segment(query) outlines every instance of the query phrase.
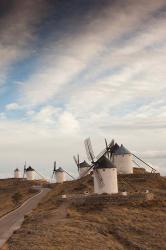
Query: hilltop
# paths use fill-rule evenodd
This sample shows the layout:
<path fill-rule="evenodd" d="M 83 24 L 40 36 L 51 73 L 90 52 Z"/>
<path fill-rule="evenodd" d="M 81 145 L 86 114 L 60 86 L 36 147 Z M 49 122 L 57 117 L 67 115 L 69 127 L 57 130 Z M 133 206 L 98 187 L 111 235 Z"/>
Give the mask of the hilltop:
<path fill-rule="evenodd" d="M 129 191 L 128 197 L 138 196 L 140 192 L 144 192 L 148 190 L 154 194 L 154 200 L 144 200 L 140 199 L 136 200 L 128 198 L 119 198 L 115 196 L 112 200 L 109 195 L 90 195 L 92 196 L 82 195 L 86 192 L 93 193 L 93 182 L 91 175 L 75 181 L 66 182 L 62 184 L 50 184 L 51 190 L 49 194 L 32 214 L 27 216 L 22 227 L 13 235 L 6 246 L 6 249 L 15 250 L 36 250 L 40 249 L 47 250 L 59 250 L 63 249 L 70 250 L 81 250 L 85 249 L 104 250 L 140 249 L 147 250 L 165 249 L 166 233 L 166 226 L 164 222 L 166 219 L 166 179 L 157 174 L 137 174 L 122 176 L 118 177 L 120 191 Z M 62 198 L 62 195 L 66 195 L 66 198 Z"/>

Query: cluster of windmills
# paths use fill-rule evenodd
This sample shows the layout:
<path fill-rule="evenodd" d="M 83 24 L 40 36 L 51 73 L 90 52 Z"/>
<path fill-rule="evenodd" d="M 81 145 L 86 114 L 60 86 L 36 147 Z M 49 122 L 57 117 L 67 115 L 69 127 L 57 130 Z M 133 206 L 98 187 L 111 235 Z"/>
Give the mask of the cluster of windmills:
<path fill-rule="evenodd" d="M 26 178 L 28 180 L 34 180 L 35 178 L 35 171 L 30 165 L 27 169 L 24 165 L 23 177 L 20 170 L 21 169 L 16 168 L 14 171 L 14 178 L 18 178 L 16 179 L 21 178 Z"/>
<path fill-rule="evenodd" d="M 19 179 L 23 178 L 24 179 L 31 180 L 29 181 L 34 180 L 37 178 L 44 179 L 45 179 L 39 172 L 31 167 L 32 166 L 26 167 L 26 161 L 24 167 L 23 171 L 23 175 L 20 170 L 21 169 L 16 168 L 14 171 L 14 178 Z"/>
<path fill-rule="evenodd" d="M 120 145 L 113 140 L 109 144 L 105 138 L 105 148 L 96 156 L 95 156 L 90 138 L 86 138 L 84 142 L 88 161 L 80 161 L 79 154 L 73 157 L 76 165 L 78 169 L 79 179 L 91 173 L 93 177 L 94 183 L 94 193 L 100 194 L 105 193 L 111 194 L 118 193 L 118 179 L 117 177 L 119 174 L 124 175 L 132 175 L 133 173 L 134 166 L 141 167 L 140 164 L 143 164 L 150 168 L 151 172 L 156 172 L 156 170 L 143 160 L 139 157 L 129 151 L 124 145 Z M 26 168 L 26 162 L 24 166 L 23 176 L 22 177 L 21 172 L 17 167 L 14 171 L 14 178 L 21 178 L 26 179 L 31 181 L 36 179 L 36 175 L 43 179 L 47 180 L 38 172 L 30 166 Z M 66 181 L 66 174 L 72 179 L 76 179 L 74 177 L 61 167 L 57 167 L 55 160 L 51 178 L 51 182 L 62 183 Z"/>
<path fill-rule="evenodd" d="M 85 162 L 87 161 L 80 162 L 79 155 L 73 157 L 76 164 L 78 168 L 79 176 L 80 178 L 85 176 L 92 172 L 93 172 L 94 184 L 94 193 L 100 194 L 105 193 L 111 194 L 118 193 L 118 177 L 117 179 L 118 174 L 124 175 L 129 174 L 133 174 L 134 164 L 140 167 L 140 163 L 138 161 L 144 164 L 150 168 L 152 173 L 157 171 L 139 157 L 132 153 L 123 145 L 119 145 L 113 140 L 108 144 L 105 138 L 105 149 L 96 156 L 95 157 L 90 138 L 85 139 L 85 147 L 88 160 L 90 163 Z"/>
<path fill-rule="evenodd" d="M 21 169 L 16 168 L 14 171 L 14 178 L 17 179 L 25 179 L 29 181 L 36 180 L 36 179 L 47 180 L 46 178 L 35 169 L 34 170 L 31 166 L 27 167 L 26 168 L 26 163 L 25 163 L 23 172 L 23 176 L 22 174 L 20 170 Z M 57 169 L 56 161 L 54 161 L 54 165 L 52 174 L 50 180 L 51 178 L 50 182 L 62 183 L 66 181 L 66 176 L 67 174 L 70 178 L 71 179 L 75 179 L 74 177 L 61 167 L 58 167 Z"/>

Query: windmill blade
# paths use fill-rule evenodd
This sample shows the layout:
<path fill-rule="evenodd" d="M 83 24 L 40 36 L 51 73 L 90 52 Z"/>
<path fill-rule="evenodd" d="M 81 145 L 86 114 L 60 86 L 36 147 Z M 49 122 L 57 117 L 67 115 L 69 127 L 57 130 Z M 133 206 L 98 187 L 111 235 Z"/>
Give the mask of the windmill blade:
<path fill-rule="evenodd" d="M 91 160 L 93 163 L 94 157 L 95 159 L 94 153 L 92 147 L 91 141 L 89 137 L 87 141 L 88 143 L 88 147 Z"/>
<path fill-rule="evenodd" d="M 53 170 L 52 174 L 51 179 L 53 179 L 55 174 L 56 170 L 55 171 Z"/>
<path fill-rule="evenodd" d="M 98 182 L 99 186 L 103 187 L 104 185 L 103 179 L 99 171 L 97 170 L 99 169 L 95 169 L 95 175 Z"/>
<path fill-rule="evenodd" d="M 23 179 L 25 177 L 26 169 L 26 161 L 25 161 L 23 174 Z"/>
<path fill-rule="evenodd" d="M 113 138 L 109 144 L 108 144 L 106 139 L 105 138 L 106 149 L 109 150 L 113 147 L 115 143 Z"/>
<path fill-rule="evenodd" d="M 114 139 L 112 139 L 112 140 L 108 146 L 108 156 L 109 154 L 108 159 L 112 160 L 111 159 L 112 155 L 112 150 L 115 144 Z"/>
<path fill-rule="evenodd" d="M 76 164 L 78 168 L 79 163 L 77 158 L 75 157 L 77 156 L 73 156 L 74 161 Z"/>
<path fill-rule="evenodd" d="M 109 160 L 110 156 L 108 145 L 106 138 L 105 139 L 105 143 L 107 152 L 107 156 Z"/>
<path fill-rule="evenodd" d="M 108 148 L 108 144 L 106 138 L 105 139 L 106 150 Z"/>
<path fill-rule="evenodd" d="M 52 180 L 54 176 L 56 171 L 56 161 L 54 161 L 54 165 L 53 172 L 51 178 Z"/>
<path fill-rule="evenodd" d="M 94 154 L 92 147 L 91 141 L 90 138 L 87 138 L 87 140 L 86 138 L 84 142 L 87 155 L 88 160 L 92 162 L 93 162 L 95 157 Z"/>
<path fill-rule="evenodd" d="M 54 176 L 54 175 L 54 171 L 51 177 L 52 180 Z"/>
<path fill-rule="evenodd" d="M 97 156 L 96 158 L 97 160 L 107 153 L 107 149 L 103 149 Z"/>
<path fill-rule="evenodd" d="M 109 149 L 113 147 L 115 143 L 113 138 L 112 140 L 108 146 Z"/>
<path fill-rule="evenodd" d="M 79 154 L 77 154 L 77 164 L 78 170 L 79 172 L 80 161 Z"/>
<path fill-rule="evenodd" d="M 87 174 L 94 166 L 93 164 L 90 168 L 89 166 L 89 169 L 82 174 L 81 177 L 81 178 L 87 175 Z"/>
<path fill-rule="evenodd" d="M 101 158 L 103 156 L 107 154 L 108 159 L 111 159 L 111 150 L 114 145 L 114 140 L 113 140 L 108 144 L 106 139 L 105 137 L 105 142 L 106 148 L 101 151 L 97 156 L 96 158 L 97 160 Z"/>
<path fill-rule="evenodd" d="M 56 161 L 54 161 L 54 172 L 56 169 Z"/>

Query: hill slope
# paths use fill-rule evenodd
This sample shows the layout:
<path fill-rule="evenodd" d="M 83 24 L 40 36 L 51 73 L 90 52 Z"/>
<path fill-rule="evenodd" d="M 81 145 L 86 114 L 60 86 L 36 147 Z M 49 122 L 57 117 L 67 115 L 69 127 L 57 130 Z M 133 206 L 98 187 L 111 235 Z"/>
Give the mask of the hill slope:
<path fill-rule="evenodd" d="M 47 250 L 57 250 L 61 249 L 72 250 L 74 249 L 79 250 L 88 249 L 101 250 L 144 249 L 148 250 L 165 249 L 166 235 L 166 226 L 164 222 L 166 219 L 166 179 L 157 175 L 143 174 L 130 176 L 119 176 L 119 182 L 120 190 L 126 190 L 130 192 L 143 191 L 148 189 L 155 194 L 155 199 L 150 201 L 145 201 L 139 200 L 135 201 L 129 199 L 124 202 L 115 202 L 109 201 L 109 196 L 105 195 L 101 196 L 93 195 L 91 199 L 87 197 L 78 195 L 87 191 L 92 192 L 93 188 L 91 176 L 86 177 L 78 180 L 61 184 L 53 184 L 51 192 L 48 195 L 34 212 L 26 218 L 22 228 L 17 231 L 11 238 L 6 249 L 17 250 L 36 250 L 40 249 Z M 61 194 L 69 194 L 68 199 L 62 199 Z"/>
<path fill-rule="evenodd" d="M 16 203 L 15 205 L 12 200 L 12 196 L 17 192 L 21 195 L 20 203 L 21 203 L 33 195 L 34 195 L 35 192 L 36 191 L 32 189 L 32 185 L 38 184 L 38 181 L 32 182 L 21 179 L 0 179 L 0 217 L 7 213 L 16 207 Z"/>

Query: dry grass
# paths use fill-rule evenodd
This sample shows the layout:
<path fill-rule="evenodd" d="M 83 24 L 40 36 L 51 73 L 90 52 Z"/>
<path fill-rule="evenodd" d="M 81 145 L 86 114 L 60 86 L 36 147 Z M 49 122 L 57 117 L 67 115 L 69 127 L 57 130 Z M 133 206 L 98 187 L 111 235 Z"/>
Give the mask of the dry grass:
<path fill-rule="evenodd" d="M 166 184 L 166 179 L 159 176 L 155 176 L 151 175 L 147 176 L 119 176 L 120 189 L 131 191 L 131 186 L 121 180 L 125 178 L 129 183 L 134 184 L 138 190 L 144 190 L 148 189 L 153 191 L 156 195 L 155 200 L 143 202 L 128 202 L 125 204 L 117 204 L 105 203 L 104 199 L 96 206 L 96 202 L 86 203 L 77 203 L 67 199 L 62 200 L 58 198 L 61 194 L 82 193 L 86 190 L 92 191 L 92 180 L 90 176 L 79 180 L 62 184 L 56 184 L 52 185 L 52 190 L 35 211 L 32 215 L 27 216 L 22 228 L 17 231 L 11 238 L 8 243 L 8 249 L 13 250 L 63 250 L 121 250 L 129 249 L 130 250 L 150 250 L 165 249 L 166 235 L 166 205 L 166 191 L 163 190 Z"/>
<path fill-rule="evenodd" d="M 33 195 L 34 195 L 34 189 L 32 192 L 32 185 L 34 185 L 34 182 L 25 181 L 13 179 L 1 179 L 0 182 L 0 217 L 7 213 L 13 209 L 14 209 L 16 205 L 12 203 L 12 195 L 16 192 L 18 192 L 22 194 L 22 198 L 20 202 L 22 203 L 25 200 Z"/>

